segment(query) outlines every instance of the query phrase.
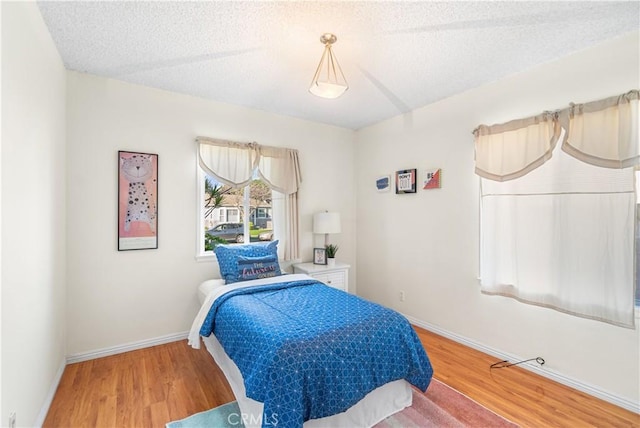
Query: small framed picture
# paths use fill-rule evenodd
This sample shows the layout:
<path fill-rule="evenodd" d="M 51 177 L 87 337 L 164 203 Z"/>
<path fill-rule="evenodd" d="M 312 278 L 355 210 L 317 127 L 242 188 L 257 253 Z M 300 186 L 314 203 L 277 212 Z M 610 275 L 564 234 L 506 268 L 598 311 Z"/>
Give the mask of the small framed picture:
<path fill-rule="evenodd" d="M 390 188 L 390 183 L 391 177 L 389 176 L 382 176 L 377 178 L 376 179 L 376 188 L 378 192 L 388 192 Z"/>
<path fill-rule="evenodd" d="M 425 171 L 425 176 L 423 184 L 423 189 L 425 190 L 434 189 L 438 189 L 442 187 L 442 181 L 441 183 L 442 173 L 442 169 L 438 168 L 439 169 L 433 169 Z"/>
<path fill-rule="evenodd" d="M 405 170 L 401 170 L 396 172 L 396 194 L 416 193 L 416 169 L 409 169 Z"/>
<path fill-rule="evenodd" d="M 326 250 L 325 248 L 314 248 L 314 252 L 313 263 L 315 264 L 322 265 L 326 265 L 327 263 Z"/>

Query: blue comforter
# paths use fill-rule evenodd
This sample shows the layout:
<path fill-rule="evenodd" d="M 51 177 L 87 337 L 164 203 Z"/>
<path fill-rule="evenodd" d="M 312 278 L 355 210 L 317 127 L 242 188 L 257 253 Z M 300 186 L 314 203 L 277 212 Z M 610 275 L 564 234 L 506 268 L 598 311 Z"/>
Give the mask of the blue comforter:
<path fill-rule="evenodd" d="M 433 373 L 430 362 L 414 330 L 403 316 L 394 311 L 325 285 L 315 280 L 304 280 L 243 288 L 231 291 L 220 297 L 214 302 L 200 330 L 201 336 L 208 336 L 213 332 L 227 353 L 238 367 L 243 376 L 248 397 L 264 403 L 263 427 L 301 427 L 304 421 L 328 416 L 345 411 L 374 389 L 393 380 L 404 379 L 423 391 L 428 387 Z"/>

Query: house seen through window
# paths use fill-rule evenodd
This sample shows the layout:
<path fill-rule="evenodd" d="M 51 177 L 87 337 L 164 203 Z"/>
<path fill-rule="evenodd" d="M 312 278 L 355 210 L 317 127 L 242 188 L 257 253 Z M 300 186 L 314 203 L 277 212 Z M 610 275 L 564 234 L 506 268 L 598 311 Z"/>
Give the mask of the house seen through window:
<path fill-rule="evenodd" d="M 255 173 L 251 182 L 245 188 L 233 188 L 218 181 L 213 177 L 204 174 L 204 185 L 202 198 L 203 214 L 202 224 L 204 229 L 202 235 L 204 251 L 212 251 L 217 244 L 241 244 L 265 241 L 272 241 L 274 237 L 273 192 Z"/>

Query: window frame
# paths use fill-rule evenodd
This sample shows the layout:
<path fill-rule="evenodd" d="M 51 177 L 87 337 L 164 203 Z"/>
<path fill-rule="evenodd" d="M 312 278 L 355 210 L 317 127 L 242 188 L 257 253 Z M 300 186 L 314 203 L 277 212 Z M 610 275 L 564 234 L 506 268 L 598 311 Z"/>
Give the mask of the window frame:
<path fill-rule="evenodd" d="M 636 245 L 634 258 L 635 264 L 634 268 L 636 277 L 635 280 L 635 293 L 634 298 L 635 316 L 636 320 L 640 320 L 640 299 L 637 298 L 640 294 L 640 286 L 638 285 L 640 276 L 640 259 L 638 256 L 638 250 L 637 246 L 639 241 L 638 236 L 640 233 L 640 182 L 640 166 L 635 166 L 635 178 L 634 185 L 635 183 L 636 201 L 635 216 L 636 220 L 635 223 L 634 240 Z"/>
<path fill-rule="evenodd" d="M 197 189 L 196 202 L 198 206 L 196 210 L 196 225 L 197 229 L 196 238 L 196 261 L 201 262 L 207 262 L 217 260 L 214 251 L 205 251 L 204 246 L 204 236 L 203 232 L 205 227 L 204 203 L 205 180 L 207 175 L 203 169 L 196 165 L 197 173 Z M 244 235 L 246 238 L 244 244 L 251 244 L 250 231 L 250 221 L 248 213 L 250 212 L 250 185 L 244 186 L 243 201 L 243 209 L 245 213 L 245 221 L 243 221 L 244 231 Z M 228 221 L 228 212 L 225 212 L 225 216 Z"/>

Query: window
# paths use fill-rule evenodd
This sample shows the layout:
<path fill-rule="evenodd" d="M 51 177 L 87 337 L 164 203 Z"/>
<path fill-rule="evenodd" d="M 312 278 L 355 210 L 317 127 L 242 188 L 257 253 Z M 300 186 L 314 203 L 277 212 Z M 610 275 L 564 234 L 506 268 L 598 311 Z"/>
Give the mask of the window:
<path fill-rule="evenodd" d="M 558 145 L 551 159 L 538 168 L 517 179 L 501 182 L 481 178 L 481 285 L 484 293 L 512 296 L 522 301 L 596 319 L 613 319 L 616 324 L 625 325 L 630 320 L 622 311 L 622 307 L 628 307 L 634 272 L 633 240 L 635 200 L 632 168 L 612 169 L 593 166 L 580 161 L 564 153 Z"/>
<path fill-rule="evenodd" d="M 197 258 L 210 257 L 214 254 L 209 249 L 219 242 L 228 242 L 249 244 L 255 242 L 277 240 L 279 257 L 283 260 L 293 260 L 299 257 L 299 244 L 297 194 L 302 181 L 297 150 L 280 147 L 263 146 L 256 143 L 245 143 L 201 137 L 196 138 L 198 150 L 198 185 Z M 235 224 L 235 235 L 225 230 L 212 230 L 221 222 L 228 225 Z M 222 213 L 212 214 L 215 210 L 224 211 L 224 218 Z"/>
<path fill-rule="evenodd" d="M 224 207 L 226 208 L 227 222 L 237 222 L 242 221 L 241 219 L 239 210 L 234 208 L 228 208 Z"/>
<path fill-rule="evenodd" d="M 638 199 L 635 183 L 636 167 L 640 161 L 640 149 L 638 131 L 638 90 L 585 104 L 570 104 L 569 108 L 492 126 L 481 125 L 475 131 L 476 173 L 481 176 L 480 261 L 480 287 L 484 293 L 512 297 L 523 302 L 551 308 L 567 313 L 627 327 L 634 327 L 634 305 L 638 300 L 638 294 L 633 292 L 636 285 L 637 236 L 633 233 L 638 227 L 637 209 Z"/>
<path fill-rule="evenodd" d="M 203 209 L 204 228 L 202 236 L 202 248 L 204 252 L 212 251 L 216 243 L 235 244 L 270 241 L 274 240 L 274 221 L 272 217 L 267 215 L 273 209 L 272 205 L 274 197 L 282 199 L 282 195 L 272 191 L 256 173 L 248 186 L 238 189 L 223 184 L 201 171 L 202 191 L 200 198 Z"/>
<path fill-rule="evenodd" d="M 636 312 L 640 311 L 640 169 L 636 168 L 635 176 L 636 182 L 636 215 L 635 238 L 635 265 L 636 289 L 635 300 Z"/>

